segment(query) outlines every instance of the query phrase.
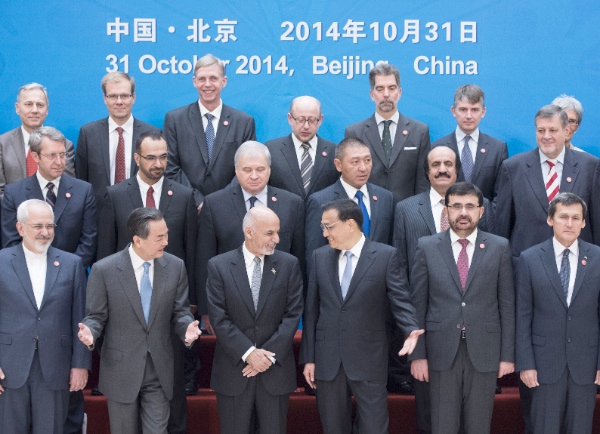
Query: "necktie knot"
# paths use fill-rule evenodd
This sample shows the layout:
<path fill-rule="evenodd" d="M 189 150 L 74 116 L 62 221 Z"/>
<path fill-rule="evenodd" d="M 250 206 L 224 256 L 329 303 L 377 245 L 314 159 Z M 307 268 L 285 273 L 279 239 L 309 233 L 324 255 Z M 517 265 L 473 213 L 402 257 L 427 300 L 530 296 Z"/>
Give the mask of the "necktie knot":
<path fill-rule="evenodd" d="M 468 146 L 469 140 L 470 142 L 471 137 L 470 135 L 466 135 L 464 138 L 464 142 L 465 146 Z"/>
<path fill-rule="evenodd" d="M 206 113 L 205 115 L 209 122 L 213 122 L 211 121 L 216 117 L 210 113 Z"/>
<path fill-rule="evenodd" d="M 251 196 L 249 199 L 250 204 L 250 208 L 252 208 L 254 207 L 257 200 L 257 197 L 255 196 Z M 260 262 L 260 258 L 256 257 L 255 260 L 258 259 Z"/>
<path fill-rule="evenodd" d="M 53 190 L 55 186 L 52 182 L 48 182 L 46 186 L 48 190 L 53 191 Z"/>
<path fill-rule="evenodd" d="M 384 123 L 384 127 L 385 127 L 389 128 L 390 124 L 391 126 L 392 120 L 384 120 L 383 123 Z"/>
<path fill-rule="evenodd" d="M 120 137 L 123 133 L 124 129 L 121 127 L 117 127 L 116 130 L 118 133 Z"/>
<path fill-rule="evenodd" d="M 352 260 L 351 259 L 353 255 L 353 253 L 349 250 L 347 250 L 344 254 L 347 258 L 348 260 Z"/>
<path fill-rule="evenodd" d="M 303 142 L 301 145 L 301 147 L 305 150 L 303 151 L 308 151 L 311 147 L 310 143 L 306 142 Z"/>
<path fill-rule="evenodd" d="M 255 255 L 254 261 L 256 265 L 260 266 L 261 262 L 261 258 L 256 256 Z"/>
<path fill-rule="evenodd" d="M 359 200 L 362 200 L 363 198 L 363 192 L 359 190 L 358 189 L 355 195 Z"/>
<path fill-rule="evenodd" d="M 439 202 L 442 206 L 445 206 L 445 198 L 441 198 Z"/>
<path fill-rule="evenodd" d="M 459 239 L 458 241 L 461 245 L 463 249 L 466 249 L 469 243 L 469 240 L 467 239 Z"/>
<path fill-rule="evenodd" d="M 546 160 L 546 161 L 550 168 L 551 170 L 555 165 L 557 163 L 555 163 L 550 160 Z"/>
<path fill-rule="evenodd" d="M 150 186 L 147 192 L 146 199 L 146 207 L 149 208 L 156 208 L 156 205 L 153 194 L 154 194 L 154 190 L 152 186 Z"/>
<path fill-rule="evenodd" d="M 563 253 L 563 257 L 568 257 L 570 253 L 570 251 L 568 248 L 564 250 Z"/>
<path fill-rule="evenodd" d="M 145 262 L 143 263 L 144 273 L 147 274 L 149 273 L 149 268 L 151 264 L 149 262 Z"/>

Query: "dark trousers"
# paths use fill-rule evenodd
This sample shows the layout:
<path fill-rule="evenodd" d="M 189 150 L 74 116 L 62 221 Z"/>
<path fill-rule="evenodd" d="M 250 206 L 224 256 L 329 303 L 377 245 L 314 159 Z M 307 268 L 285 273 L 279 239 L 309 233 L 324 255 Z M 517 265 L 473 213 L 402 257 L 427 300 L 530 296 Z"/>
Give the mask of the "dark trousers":
<path fill-rule="evenodd" d="M 186 349 L 185 344 L 174 334 L 172 334 L 174 361 L 174 373 L 173 396 L 170 402 L 170 414 L 168 422 L 168 434 L 185 434 L 187 431 L 187 403 L 185 387 L 184 368 L 184 360 Z"/>
<path fill-rule="evenodd" d="M 76 391 L 74 392 L 70 392 L 67 418 L 64 427 L 64 434 L 82 434 L 82 429 L 85 409 L 84 408 L 84 397 L 82 391 Z"/>

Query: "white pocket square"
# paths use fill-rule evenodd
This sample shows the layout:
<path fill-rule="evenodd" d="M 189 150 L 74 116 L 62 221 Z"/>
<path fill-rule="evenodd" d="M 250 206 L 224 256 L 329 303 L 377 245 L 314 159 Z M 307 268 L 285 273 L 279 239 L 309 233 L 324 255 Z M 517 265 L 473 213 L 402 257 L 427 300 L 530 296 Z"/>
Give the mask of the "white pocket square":
<path fill-rule="evenodd" d="M 415 150 L 418 148 L 416 147 L 405 147 L 402 149 L 407 150 Z"/>

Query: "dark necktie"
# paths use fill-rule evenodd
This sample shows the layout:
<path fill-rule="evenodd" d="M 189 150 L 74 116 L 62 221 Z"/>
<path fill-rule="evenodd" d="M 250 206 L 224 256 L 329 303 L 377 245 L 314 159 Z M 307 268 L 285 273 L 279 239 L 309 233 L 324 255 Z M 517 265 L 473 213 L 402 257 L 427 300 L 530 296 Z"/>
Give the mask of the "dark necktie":
<path fill-rule="evenodd" d="M 52 206 L 52 208 L 54 208 L 56 201 L 56 196 L 53 190 L 54 190 L 55 186 L 52 182 L 48 182 L 46 186 L 48 190 L 46 196 L 46 202 Z"/>
<path fill-rule="evenodd" d="M 156 208 L 155 200 L 154 199 L 153 195 L 154 191 L 152 186 L 150 186 L 147 192 L 146 199 L 146 207 L 151 208 Z"/>
<path fill-rule="evenodd" d="M 445 199 L 443 198 L 439 200 L 443 207 L 440 219 L 440 232 L 444 232 L 445 231 L 449 228 L 449 224 L 448 211 L 446 206 L 445 205 Z"/>
<path fill-rule="evenodd" d="M 124 131 L 122 127 L 117 127 L 116 129 L 118 133 L 118 143 L 116 152 L 115 165 L 115 171 L 114 184 L 118 184 L 126 178 L 125 152 L 125 146 L 124 142 L 123 131 Z"/>
<path fill-rule="evenodd" d="M 313 161 L 309 151 L 311 147 L 310 143 L 304 142 L 301 146 L 304 150 L 301 159 L 300 169 L 301 173 L 302 180 L 305 191 L 308 191 L 310 184 L 313 166 Z"/>
<path fill-rule="evenodd" d="M 358 189 L 355 196 L 358 200 L 358 204 L 362 212 L 363 216 L 363 222 L 362 229 L 363 227 L 363 232 L 367 238 L 370 234 L 370 218 L 367 209 L 363 200 L 363 192 L 359 190 Z"/>
<path fill-rule="evenodd" d="M 27 176 L 32 176 L 37 170 L 37 164 L 33 158 L 31 154 L 31 150 L 29 150 L 26 157 L 26 170 Z"/>
<path fill-rule="evenodd" d="M 466 239 L 460 239 L 457 241 L 461 244 L 462 248 L 459 254 L 457 261 L 457 267 L 463 293 L 465 290 L 466 284 L 468 276 L 469 268 L 469 261 L 467 252 L 466 248 L 470 241 Z"/>
<path fill-rule="evenodd" d="M 205 132 L 207 146 L 209 162 L 212 157 L 213 149 L 215 138 L 215 132 L 212 120 L 216 117 L 208 112 L 205 116 L 208 120 Z"/>
<path fill-rule="evenodd" d="M 392 142 L 390 130 L 390 124 L 393 122 L 390 120 L 386 120 L 382 122 L 384 123 L 384 127 L 382 137 L 382 144 L 384 152 L 386 156 L 387 162 L 389 163 L 391 155 L 392 147 Z"/>
<path fill-rule="evenodd" d="M 353 253 L 348 250 L 344 253 L 347 259 L 347 260 L 342 277 L 341 283 L 341 287 L 342 299 L 345 299 L 349 288 L 352 277 L 353 272 L 352 267 L 352 261 Z"/>
<path fill-rule="evenodd" d="M 466 135 L 464 139 L 464 144 L 460 158 L 463 172 L 466 182 L 471 182 L 472 171 L 474 167 L 473 156 L 471 150 L 469 146 L 469 140 L 471 139 L 470 135 Z"/>
<path fill-rule="evenodd" d="M 565 300 L 566 302 L 568 299 L 568 295 L 570 276 L 570 267 L 569 256 L 570 250 L 566 248 L 563 252 L 563 256 L 562 260 L 559 274 L 563 289 L 564 290 Z"/>
<path fill-rule="evenodd" d="M 151 264 L 148 262 L 143 263 L 144 270 L 140 282 L 140 293 L 142 306 L 145 319 L 148 325 L 150 309 L 152 292 L 152 286 L 150 281 L 149 272 L 149 268 Z"/>
<path fill-rule="evenodd" d="M 250 203 L 250 209 L 254 207 L 257 200 L 257 197 L 253 196 L 252 196 L 248 199 Z"/>
<path fill-rule="evenodd" d="M 257 308 L 259 296 L 262 277 L 261 266 L 261 258 L 255 256 L 254 261 L 254 265 L 252 277 L 251 288 L 253 303 L 256 311 Z"/>
<path fill-rule="evenodd" d="M 550 167 L 548 174 L 548 180 L 546 184 L 546 190 L 549 203 L 559 192 L 559 184 L 558 175 L 555 166 L 557 165 L 549 160 L 545 160 Z"/>

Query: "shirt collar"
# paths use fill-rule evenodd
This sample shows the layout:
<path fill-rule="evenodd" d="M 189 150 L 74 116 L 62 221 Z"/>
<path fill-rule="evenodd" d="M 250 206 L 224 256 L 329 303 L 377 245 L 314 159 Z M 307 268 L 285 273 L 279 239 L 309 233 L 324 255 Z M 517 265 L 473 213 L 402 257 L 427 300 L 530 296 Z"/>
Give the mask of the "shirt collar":
<path fill-rule="evenodd" d="M 255 196 L 262 204 L 267 205 L 268 203 L 268 186 L 265 186 L 264 189 L 257 194 L 253 195 L 246 191 L 242 188 L 243 197 L 245 202 L 249 200 L 250 197 Z"/>
<path fill-rule="evenodd" d="M 463 132 L 457 125 L 455 134 L 456 134 L 457 143 L 461 143 L 464 139 L 467 134 Z M 478 143 L 479 135 L 480 133 L 478 127 L 473 133 L 469 134 L 469 135 L 473 141 L 477 144 Z"/>
<path fill-rule="evenodd" d="M 475 245 L 476 240 L 478 231 L 477 227 L 470 235 L 465 238 L 471 243 L 469 244 Z M 449 231 L 452 244 L 456 242 L 460 239 L 461 239 L 450 227 Z"/>
<path fill-rule="evenodd" d="M 564 165 L 565 150 L 564 146 L 561 152 L 557 157 L 558 158 L 554 159 L 562 165 Z M 540 160 L 540 163 L 544 163 L 548 160 L 553 160 L 549 158 L 541 151 L 538 148 Z"/>
<path fill-rule="evenodd" d="M 264 260 L 264 255 L 256 255 L 248 250 L 245 241 L 242 246 L 242 251 L 246 267 L 253 263 L 255 257 L 258 257 Z"/>
<path fill-rule="evenodd" d="M 356 188 L 346 182 L 343 178 L 343 176 L 340 176 L 340 181 L 349 198 L 353 199 L 356 195 L 356 192 L 359 190 L 363 193 L 363 198 L 368 200 L 369 196 L 369 195 L 366 183 L 359 189 L 356 189 Z"/>
<path fill-rule="evenodd" d="M 137 254 L 133 248 L 133 244 L 132 246 L 131 242 L 128 249 L 132 264 L 134 270 L 135 270 L 142 267 L 144 262 L 149 262 L 153 267 L 154 263 L 154 259 L 148 260 L 147 261 L 143 259 Z"/>
<path fill-rule="evenodd" d="M 133 123 L 134 119 L 132 114 L 127 121 L 122 125 L 120 127 L 126 132 L 131 135 L 133 134 Z M 111 133 L 116 130 L 119 126 L 110 116 L 108 117 L 109 133 Z"/>
<path fill-rule="evenodd" d="M 56 188 L 55 194 L 57 193 L 59 184 L 60 182 L 61 176 L 58 177 L 52 180 L 48 180 L 43 177 L 40 173 L 38 168 L 35 174 L 41 189 L 42 190 L 47 186 L 48 182 L 52 182 L 55 186 L 55 190 Z"/>
<path fill-rule="evenodd" d="M 393 123 L 397 125 L 399 120 L 399 113 L 396 109 L 396 112 L 388 119 L 393 121 Z M 386 120 L 377 112 L 375 112 L 375 117 L 377 125 Z"/>
<path fill-rule="evenodd" d="M 430 189 L 430 199 L 432 208 L 436 205 L 440 203 L 440 200 L 444 199 L 432 186 Z"/>
<path fill-rule="evenodd" d="M 140 187 L 144 189 L 146 191 L 150 188 L 148 187 L 153 187 L 153 190 L 156 191 L 161 190 L 164 180 L 164 176 L 163 176 L 155 183 L 151 185 L 148 184 L 143 181 L 140 176 L 139 171 L 136 175 L 137 180 Z"/>
<path fill-rule="evenodd" d="M 361 237 L 355 245 L 350 249 L 349 249 L 356 258 L 360 258 L 360 255 L 366 241 L 365 235 L 361 233 Z M 347 250 L 344 250 L 340 251 L 340 257 L 344 255 L 346 251 Z"/>
<path fill-rule="evenodd" d="M 578 257 L 578 239 L 575 240 L 572 245 L 567 247 L 563 246 L 553 235 L 552 241 L 553 239 L 553 244 L 554 252 L 556 257 L 561 256 L 562 256 L 564 250 L 567 248 L 570 250 L 570 253 L 575 255 L 575 257 Z"/>
<path fill-rule="evenodd" d="M 44 253 L 40 253 L 34 252 L 30 250 L 26 247 L 24 243 L 21 243 L 23 248 L 24 254 L 27 260 L 31 260 L 35 261 L 40 260 L 47 258 L 47 251 Z"/>
<path fill-rule="evenodd" d="M 293 134 L 291 134 L 292 140 L 296 149 L 300 149 L 303 142 L 302 142 Z M 318 138 L 316 134 L 315 135 L 311 140 L 308 141 L 308 142 L 313 150 L 317 150 L 316 149 L 318 142 Z"/>
<path fill-rule="evenodd" d="M 213 110 L 214 111 L 210 111 L 200 102 L 199 98 L 198 103 L 201 115 L 203 117 L 208 113 L 212 114 L 217 120 L 217 121 L 221 118 L 222 108 L 223 107 L 222 100 L 220 99 L 218 107 Z"/>

